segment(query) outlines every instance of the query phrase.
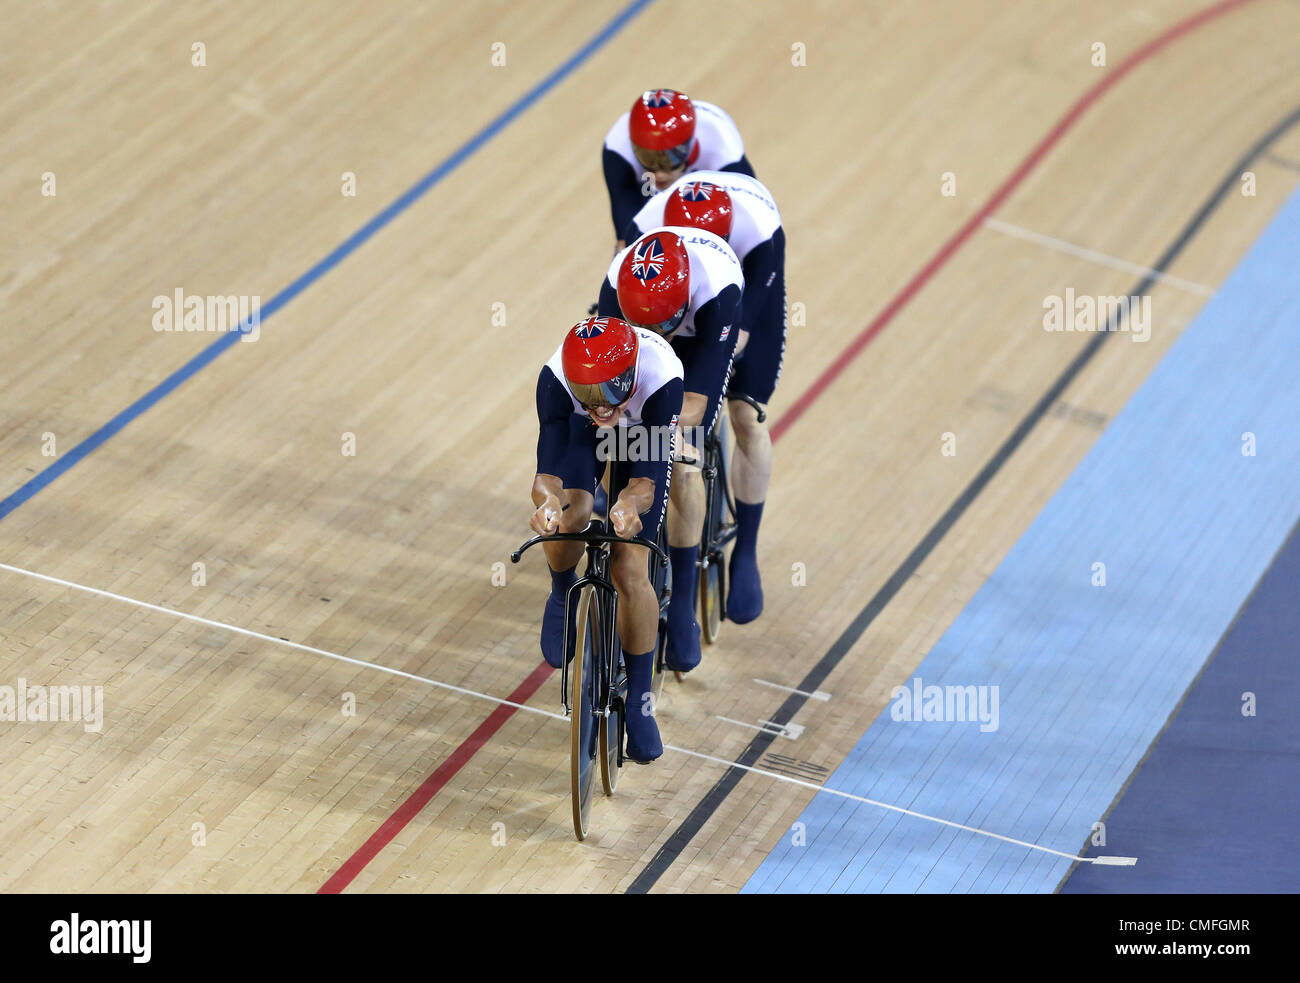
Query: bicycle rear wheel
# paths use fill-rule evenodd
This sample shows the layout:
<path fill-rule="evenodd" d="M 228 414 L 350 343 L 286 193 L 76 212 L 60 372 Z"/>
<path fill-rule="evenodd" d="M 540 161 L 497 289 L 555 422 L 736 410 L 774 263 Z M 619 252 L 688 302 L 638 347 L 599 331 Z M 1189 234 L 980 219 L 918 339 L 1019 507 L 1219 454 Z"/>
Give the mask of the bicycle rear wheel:
<path fill-rule="evenodd" d="M 722 560 L 722 554 L 711 554 L 707 559 L 707 563 L 699 572 L 699 602 L 702 637 L 706 644 L 714 644 L 719 636 L 725 597 L 725 577 Z"/>
<path fill-rule="evenodd" d="M 581 590 L 577 604 L 576 621 L 575 656 L 569 667 L 569 700 L 571 711 L 571 786 L 572 811 L 576 838 L 581 841 L 588 833 L 591 802 L 596 769 L 597 739 L 596 717 L 594 713 L 597 679 L 596 661 L 601 650 L 600 604 L 594 587 L 588 586 Z"/>
<path fill-rule="evenodd" d="M 726 479 L 727 430 L 725 417 L 721 417 L 717 422 L 716 439 L 709 439 L 707 458 L 715 476 L 709 486 L 706 498 L 706 518 L 700 550 L 701 554 L 698 582 L 698 607 L 702 638 L 705 644 L 713 645 L 719 637 L 721 623 L 725 617 L 724 525 L 728 514 Z"/>

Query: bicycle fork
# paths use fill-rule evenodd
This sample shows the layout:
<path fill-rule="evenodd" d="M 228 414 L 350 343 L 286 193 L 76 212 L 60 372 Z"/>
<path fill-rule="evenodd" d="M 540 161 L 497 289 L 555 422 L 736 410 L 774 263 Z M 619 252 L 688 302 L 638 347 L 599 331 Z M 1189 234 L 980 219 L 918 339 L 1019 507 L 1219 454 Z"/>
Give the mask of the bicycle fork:
<path fill-rule="evenodd" d="M 610 710 L 618 710 L 618 705 L 614 702 L 623 700 L 614 685 L 617 675 L 618 646 L 616 629 L 618 605 L 617 593 L 606 589 L 602 581 L 593 576 L 583 576 L 567 590 L 562 652 L 568 655 L 577 639 L 570 636 L 570 614 L 582 589 L 588 585 L 594 585 L 596 593 L 606 595 L 606 602 L 599 607 L 602 651 L 593 652 L 593 668 L 596 672 L 596 699 L 592 714 L 603 719 L 607 717 Z M 571 715 L 573 708 L 569 700 L 569 668 L 571 660 L 565 657 L 561 673 L 562 703 L 566 716 Z M 582 653 L 573 651 L 573 659 L 582 658 Z M 573 628 L 577 628 L 575 620 Z"/>

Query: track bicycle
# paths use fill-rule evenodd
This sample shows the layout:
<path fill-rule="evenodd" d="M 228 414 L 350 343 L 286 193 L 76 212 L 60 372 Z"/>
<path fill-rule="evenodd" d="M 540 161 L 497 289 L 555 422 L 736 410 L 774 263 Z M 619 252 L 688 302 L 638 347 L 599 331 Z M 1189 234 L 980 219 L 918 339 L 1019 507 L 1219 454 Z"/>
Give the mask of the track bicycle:
<path fill-rule="evenodd" d="M 698 617 L 704 642 L 711 645 L 717 641 L 725 614 L 726 580 L 725 549 L 736 538 L 735 503 L 728 479 L 727 465 L 728 451 L 726 415 L 722 414 L 717 424 L 705 439 L 701 470 L 705 485 L 706 499 L 705 518 L 698 560 Z M 745 401 L 756 410 L 759 422 L 764 422 L 767 416 L 758 402 L 745 394 L 729 392 L 725 399 Z"/>
<path fill-rule="evenodd" d="M 594 518 L 582 533 L 560 533 L 533 537 L 511 554 L 512 563 L 518 563 L 524 552 L 539 543 L 550 541 L 584 542 L 587 563 L 584 573 L 566 593 L 563 650 L 567 654 L 561 672 L 561 696 L 566 715 L 570 718 L 570 768 L 572 811 L 575 835 L 580 842 L 587 836 L 597 763 L 605 795 L 614 795 L 623 761 L 627 679 L 617 627 L 618 595 L 609 575 L 612 543 L 639 545 L 648 550 L 653 583 L 658 591 L 666 589 L 668 557 L 660 545 L 637 537 L 623 538 L 608 532 L 604 521 Z M 659 636 L 656 649 L 655 699 L 662 688 L 661 674 L 667 601 L 661 592 Z M 661 572 L 657 583 L 654 575 L 656 567 Z"/>

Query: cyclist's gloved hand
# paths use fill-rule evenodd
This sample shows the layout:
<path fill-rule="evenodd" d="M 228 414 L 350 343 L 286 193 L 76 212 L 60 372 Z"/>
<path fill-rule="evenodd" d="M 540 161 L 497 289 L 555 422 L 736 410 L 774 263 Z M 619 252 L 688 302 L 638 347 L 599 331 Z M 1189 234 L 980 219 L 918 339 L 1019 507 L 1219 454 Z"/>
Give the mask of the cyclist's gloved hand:
<path fill-rule="evenodd" d="M 560 517 L 563 509 L 558 497 L 549 494 L 543 504 L 537 508 L 530 521 L 530 528 L 535 532 L 542 535 L 554 534 L 557 530 Z"/>
<path fill-rule="evenodd" d="M 615 534 L 623 538 L 631 538 L 641 531 L 642 523 L 639 515 L 633 506 L 620 497 L 619 501 L 610 509 L 609 518 Z"/>

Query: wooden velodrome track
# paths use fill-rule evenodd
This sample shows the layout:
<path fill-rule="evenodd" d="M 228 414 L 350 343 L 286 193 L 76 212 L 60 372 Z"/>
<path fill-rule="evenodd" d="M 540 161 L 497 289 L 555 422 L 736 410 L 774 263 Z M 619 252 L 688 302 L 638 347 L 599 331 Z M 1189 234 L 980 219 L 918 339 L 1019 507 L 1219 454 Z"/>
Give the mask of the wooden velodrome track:
<path fill-rule="evenodd" d="M 1300 4 L 1286 0 L 1235 3 L 1178 30 L 1204 3 L 702 3 L 656 0 L 375 235 L 267 317 L 256 343 L 237 343 L 105 435 L 99 430 L 214 342 L 213 334 L 154 332 L 150 298 L 171 293 L 276 296 L 559 66 L 623 9 L 618 3 L 264 3 L 11 5 L 0 25 L 0 195 L 6 233 L 0 241 L 0 497 L 0 681 L 104 686 L 103 732 L 72 724 L 0 723 L 0 891 L 623 891 L 734 891 L 817 792 L 775 776 L 746 774 L 687 838 L 660 852 L 726 768 L 680 750 L 625 774 L 617 797 L 595 803 L 593 837 L 579 845 L 570 831 L 565 724 L 327 653 L 555 712 L 559 683 L 538 670 L 537 628 L 547 579 L 540 557 L 494 569 L 528 533 L 536 370 L 594 297 L 612 240 L 597 154 L 605 129 L 644 86 L 671 85 L 729 109 L 786 218 L 790 301 L 802 304 L 773 406 L 777 467 L 760 548 L 768 608 L 757 624 L 726 628 L 698 673 L 668 688 L 660 719 L 666 743 L 729 762 L 756 733 L 732 722 L 771 719 L 786 695 L 753 679 L 796 687 L 899 569 L 905 578 L 810 700 L 795 715 L 802 734 L 774 740 L 758 766 L 816 780 L 840 761 L 1206 299 L 1296 184 L 1300 131 L 1286 131 L 1253 164 L 1257 195 L 1231 194 L 1186 244 L 1155 289 L 1152 341 L 1103 347 L 913 571 L 904 564 L 1088 339 L 1041 329 L 1043 297 L 1063 290 L 1125 295 L 1136 275 L 983 225 L 986 216 L 1143 266 L 1154 265 L 1237 161 L 1300 102 Z M 259 638 L 20 573 L 28 571 L 265 635 Z M 94 450 L 40 479 L 87 439 Z M 356 197 L 340 194 L 342 172 L 356 174 Z M 956 434 L 956 456 L 940 454 L 942 434 Z M 191 65 L 193 43 L 206 45 L 206 67 Z"/>

